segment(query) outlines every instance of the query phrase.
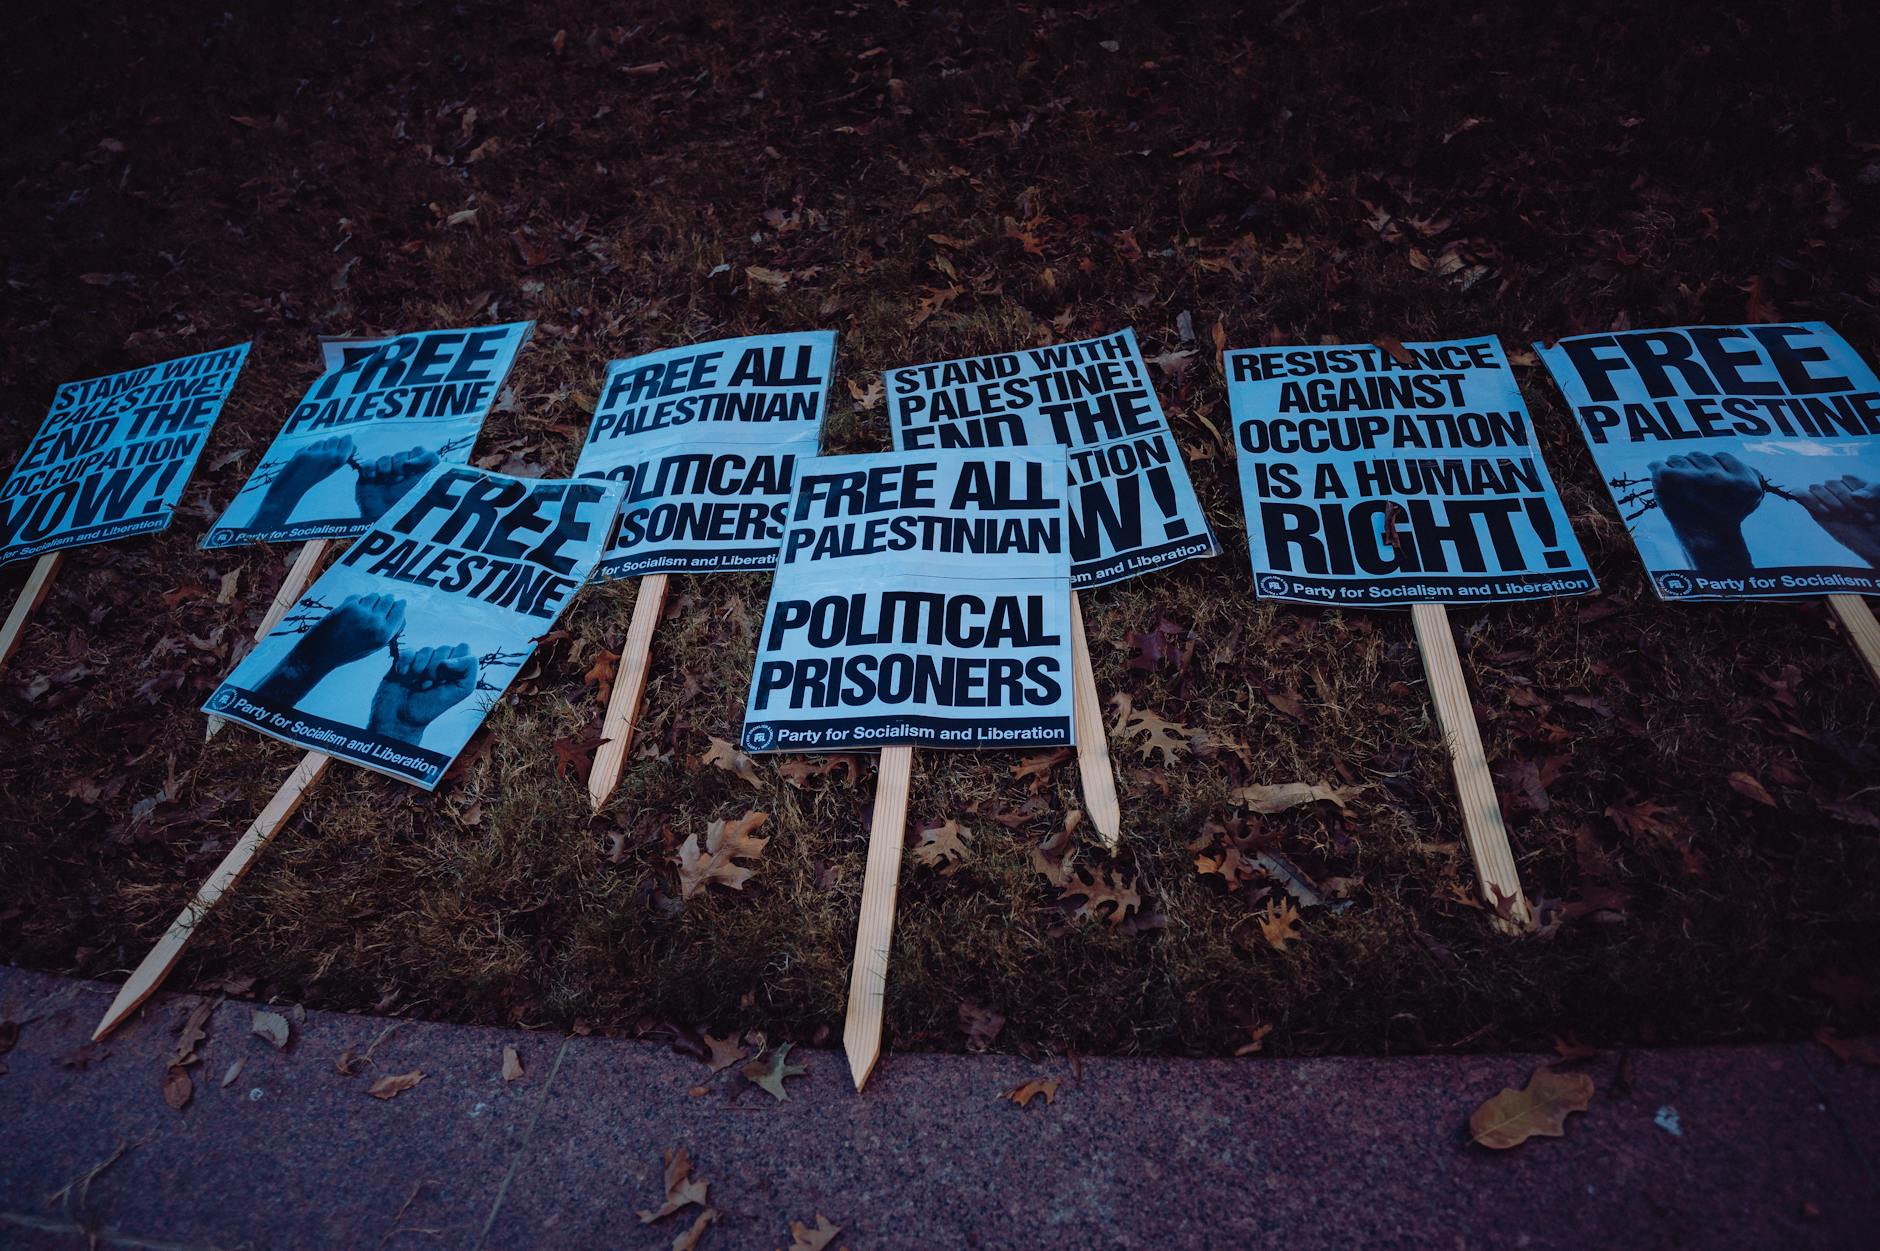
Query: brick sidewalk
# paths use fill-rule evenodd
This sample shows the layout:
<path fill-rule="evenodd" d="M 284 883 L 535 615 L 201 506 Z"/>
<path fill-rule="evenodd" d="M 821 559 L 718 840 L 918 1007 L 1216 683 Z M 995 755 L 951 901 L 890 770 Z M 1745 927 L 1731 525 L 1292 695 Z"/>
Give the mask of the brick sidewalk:
<path fill-rule="evenodd" d="M 1816 1044 L 1633 1052 L 1623 1090 L 1615 1057 L 1589 1063 L 1599 1093 L 1565 1136 L 1494 1154 L 1466 1143 L 1467 1112 L 1506 1084 L 1521 1085 L 1538 1059 L 1524 1056 L 1298 1060 L 1083 1060 L 1079 1077 L 1065 1060 L 888 1054 L 865 1095 L 855 1095 L 838 1053 L 797 1053 L 809 1069 L 780 1104 L 730 1070 L 710 1078 L 703 1064 L 658 1045 L 308 1012 L 285 1053 L 250 1033 L 251 1005 L 228 1001 L 210 1019 L 193 1101 L 180 1113 L 163 1102 L 164 1059 L 194 997 L 161 996 L 81 1070 L 60 1062 L 83 1044 L 115 987 L 0 968 L 0 1018 L 24 1023 L 0 1081 L 0 1247 L 81 1248 L 90 1229 L 103 1245 L 140 1248 L 668 1248 L 696 1208 L 648 1227 L 634 1213 L 661 1200 L 662 1148 L 685 1146 L 721 1215 L 699 1245 L 709 1249 L 785 1247 L 791 1221 L 826 1213 L 855 1251 L 913 1247 L 1620 1247 L 1858 1247 L 1880 1227 L 1880 1072 L 1844 1068 Z M 1036 1075 L 1064 1078 L 1056 1103 L 1020 1109 L 996 1096 Z M 425 1081 L 388 1102 L 366 1096 L 373 1078 L 418 1069 Z M 342 1077 L 333 1063 L 348 1046 L 359 1052 L 395 1023 L 364 1074 Z M 526 1076 L 506 1085 L 498 1072 L 505 1043 L 521 1051 Z M 48 1197 L 127 1146 L 81 1193 Z M 218 1083 L 237 1057 L 244 1067 L 228 1088 Z"/>

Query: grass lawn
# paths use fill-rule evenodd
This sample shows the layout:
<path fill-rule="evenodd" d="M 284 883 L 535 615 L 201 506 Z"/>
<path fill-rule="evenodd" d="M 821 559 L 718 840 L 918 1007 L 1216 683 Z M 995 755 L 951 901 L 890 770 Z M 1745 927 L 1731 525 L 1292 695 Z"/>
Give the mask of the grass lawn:
<path fill-rule="evenodd" d="M 1875 690 L 1821 605 L 1662 606 L 1528 341 L 1609 327 L 1825 318 L 1871 359 L 1880 347 L 1880 95 L 1871 67 L 1880 16 L 1862 5 L 1407 4 L 1036 6 L 429 3 L 285 8 L 271 18 L 183 0 L 166 6 L 42 5 L 13 19 L 6 48 L 0 461 L 23 450 L 58 382 L 252 338 L 256 347 L 168 534 L 76 552 L 0 684 L 0 960 L 111 979 L 135 963 L 293 765 L 292 749 L 233 728 L 205 746 L 198 703 L 230 666 L 292 558 L 288 548 L 201 552 L 196 544 L 318 369 L 317 337 L 534 317 L 539 327 L 477 449 L 482 465 L 569 472 L 607 360 L 698 339 L 823 326 L 841 333 L 826 451 L 886 449 L 879 370 L 1136 327 L 1224 555 L 1085 596 L 1099 690 L 1181 727 L 1170 753 L 1115 740 L 1126 844 L 1113 860 L 1072 830 L 1079 881 L 1141 896 L 1126 915 L 1079 916 L 1050 859 L 1079 800 L 1073 766 L 1024 768 L 1018 752 L 917 756 L 910 826 L 961 825 L 972 857 L 952 871 L 905 862 L 887 1008 L 891 1047 L 957 1049 L 1003 1016 L 994 1048 L 1230 1054 L 1262 1026 L 1268 1052 L 1325 1053 L 1781 1037 L 1869 1029 L 1880 920 L 1880 723 Z M 622 643 L 635 584 L 590 589 L 435 797 L 354 768 L 335 768 L 194 945 L 172 985 L 243 978 L 286 1000 L 455 1020 L 646 1031 L 665 1022 L 818 1041 L 839 1031 L 863 867 L 873 768 L 760 759 L 749 779 L 702 762 L 714 738 L 736 740 L 768 576 L 676 577 L 633 758 L 611 806 L 589 816 L 580 757 L 597 721 L 595 663 Z M 1220 346 L 1502 335 L 1603 593 L 1595 598 L 1451 612 L 1540 934 L 1501 936 L 1480 907 L 1407 614 L 1274 607 L 1253 600 L 1217 351 Z M 772 839 L 745 889 L 680 898 L 677 844 L 756 809 Z M 1277 885 L 1197 871 L 1228 848 L 1279 855 L 1316 882 L 1328 905 L 1303 908 L 1296 942 L 1274 943 Z M 1343 788 L 1348 800 L 1251 815 L 1235 789 L 1298 780 Z"/>

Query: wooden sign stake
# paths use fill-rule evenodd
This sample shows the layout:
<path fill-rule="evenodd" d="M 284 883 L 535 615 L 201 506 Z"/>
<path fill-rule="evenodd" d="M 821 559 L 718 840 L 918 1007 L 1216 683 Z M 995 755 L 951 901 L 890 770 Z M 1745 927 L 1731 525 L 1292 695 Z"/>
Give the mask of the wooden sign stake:
<path fill-rule="evenodd" d="M 1849 594 L 1836 594 L 1828 597 L 1830 607 L 1844 630 L 1850 638 L 1874 681 L 1880 685 L 1880 625 L 1870 607 L 1861 596 Z"/>
<path fill-rule="evenodd" d="M 904 847 L 906 819 L 914 748 L 907 746 L 892 746 L 881 749 L 860 912 L 847 1004 L 843 1041 L 856 1091 L 863 1089 L 880 1057 L 886 983 L 899 874 Z"/>
<path fill-rule="evenodd" d="M 602 736 L 589 777 L 589 794 L 593 812 L 599 812 L 619 783 L 650 671 L 650 647 L 667 595 L 669 574 L 658 573 L 642 576 L 602 727 Z"/>
<path fill-rule="evenodd" d="M 1508 923 L 1524 928 L 1532 917 L 1520 883 L 1445 609 L 1440 603 L 1412 604 L 1412 620 L 1440 726 L 1450 752 L 1465 833 L 1483 896 L 1499 918 L 1505 910 Z"/>
<path fill-rule="evenodd" d="M 1120 812 L 1108 742 L 1090 658 L 1079 595 L 1074 589 L 1071 595 L 1072 685 L 1074 719 L 1081 787 L 1089 817 L 1105 849 L 1114 849 L 1120 841 Z"/>
<path fill-rule="evenodd" d="M 64 551 L 43 554 L 34 564 L 14 605 L 0 629 L 0 668 L 4 668 L 17 649 L 28 621 L 44 601 L 52 582 L 63 562 Z"/>
<path fill-rule="evenodd" d="M 336 540 L 313 540 L 302 544 L 274 598 L 254 634 L 255 641 L 259 643 L 274 629 L 297 602 L 318 573 L 326 552 Z M 223 718 L 210 717 L 205 730 L 204 742 L 212 740 L 227 723 Z"/>
<path fill-rule="evenodd" d="M 94 1030 L 92 1041 L 101 1040 L 141 1005 L 163 982 L 184 951 L 198 922 L 228 890 L 235 886 L 255 858 L 298 809 L 306 793 L 331 762 L 331 757 L 319 752 L 308 752 L 270 801 L 168 929 L 165 935 L 132 973 Z"/>

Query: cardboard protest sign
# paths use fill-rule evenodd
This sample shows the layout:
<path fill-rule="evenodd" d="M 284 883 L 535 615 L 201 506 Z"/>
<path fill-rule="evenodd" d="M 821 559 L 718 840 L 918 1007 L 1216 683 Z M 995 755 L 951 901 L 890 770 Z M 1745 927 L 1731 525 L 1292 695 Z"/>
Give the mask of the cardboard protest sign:
<path fill-rule="evenodd" d="M 167 528 L 194 465 L 245 360 L 249 345 L 244 344 L 60 386 L 45 421 L 0 491 L 0 563 Z"/>
<path fill-rule="evenodd" d="M 593 569 L 618 503 L 619 487 L 590 480 L 519 479 L 467 467 L 439 465 L 354 543 L 212 694 L 203 711 L 431 789 Z"/>
<path fill-rule="evenodd" d="M 1228 351 L 1225 363 L 1256 591 L 1265 598 L 1371 607 L 1417 603 L 1475 603 L 1591 592 L 1597 588 L 1541 455 L 1520 392 L 1494 337 L 1401 345 L 1407 361 L 1374 344 Z"/>
<path fill-rule="evenodd" d="M 202 544 L 210 549 L 262 542 L 349 538 L 363 533 L 435 465 L 467 463 L 481 427 L 534 324 L 522 322 L 474 329 L 424 331 L 381 339 L 336 339 L 322 345 L 326 371 L 307 391 L 245 484 Z"/>
<path fill-rule="evenodd" d="M 909 366 L 887 371 L 883 377 L 894 444 L 899 450 L 1063 446 L 1069 449 L 1072 579 L 1076 588 L 1105 585 L 1189 559 L 1212 556 L 1219 550 L 1191 485 L 1177 445 L 1150 380 L 1132 329 L 1099 338 L 972 358 Z"/>
<path fill-rule="evenodd" d="M 742 742 L 748 751 L 844 751 L 897 745 L 970 748 L 1059 746 L 1073 743 L 1070 685 L 1068 517 L 1064 452 L 1056 446 L 1009 450 L 898 453 L 806 459 L 800 463 L 748 699 Z"/>
<path fill-rule="evenodd" d="M 676 348 L 610 363 L 575 475 L 621 482 L 626 487 L 618 526 L 602 559 L 598 576 L 610 579 L 653 573 L 739 571 L 773 569 L 797 460 L 817 453 L 835 355 L 835 332 L 824 331 L 753 336 Z"/>
<path fill-rule="evenodd" d="M 1661 599 L 1727 599 L 1880 593 L 1880 379 L 1828 325 L 1816 322 L 1640 330 L 1579 336 L 1536 347 L 1566 398 Z"/>

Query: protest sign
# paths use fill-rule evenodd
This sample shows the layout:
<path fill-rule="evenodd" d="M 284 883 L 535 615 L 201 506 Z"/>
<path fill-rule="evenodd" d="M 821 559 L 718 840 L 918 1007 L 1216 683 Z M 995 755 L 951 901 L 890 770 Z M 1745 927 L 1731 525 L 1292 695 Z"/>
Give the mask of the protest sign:
<path fill-rule="evenodd" d="M 44 422 L 0 491 L 0 563 L 166 528 L 198 456 L 248 353 L 247 343 L 60 386 Z"/>
<path fill-rule="evenodd" d="M 1660 597 L 1667 599 L 1744 599 L 1880 593 L 1880 380 L 1843 339 L 1819 322 L 1652 329 L 1577 336 L 1538 350 L 1571 409 Z"/>
<path fill-rule="evenodd" d="M 1064 454 L 1057 446 L 996 451 L 908 452 L 804 460 L 788 510 L 778 568 L 761 632 L 743 732 L 745 750 L 835 752 L 897 745 L 969 748 L 1058 746 L 1073 742 L 1069 685 L 1069 581 Z"/>
<path fill-rule="evenodd" d="M 1149 377 L 1132 329 L 1099 338 L 888 370 L 883 377 L 892 435 L 898 450 L 1059 445 L 1068 448 L 1070 535 L 1073 587 L 1101 586 L 1218 551 Z M 1073 602 L 1073 686 L 1081 783 L 1093 823 L 1106 845 L 1120 839 L 1120 812 L 1079 603 Z"/>
<path fill-rule="evenodd" d="M 620 488 L 590 480 L 519 479 L 461 466 L 437 466 L 340 557 L 278 626 L 243 660 L 206 702 L 204 712 L 431 789 L 595 566 Z"/>
<path fill-rule="evenodd" d="M 654 573 L 765 570 L 773 568 L 797 458 L 816 455 L 834 361 L 835 333 L 820 331 L 754 336 L 670 349 L 610 364 L 575 471 L 577 477 L 601 477 L 625 485 L 619 525 L 602 558 L 597 576 L 608 579 Z"/>
<path fill-rule="evenodd" d="M 1054 445 L 1006 450 L 907 452 L 804 460 L 788 510 L 778 566 L 760 637 L 741 741 L 752 752 L 881 749 L 843 1043 L 858 1091 L 879 1059 L 887 965 L 914 747 L 1039 747 L 1071 744 L 1075 736 L 1069 685 L 1070 572 L 1064 450 Z"/>
<path fill-rule="evenodd" d="M 621 481 L 625 489 L 621 513 L 599 567 L 600 578 L 641 577 L 632 616 L 606 710 L 589 780 L 590 805 L 599 812 L 619 782 L 650 670 L 650 649 L 671 574 L 772 569 L 798 458 L 816 455 L 834 361 L 835 333 L 821 331 L 755 336 L 676 348 L 610 364 L 575 474 Z"/>
<path fill-rule="evenodd" d="M 361 534 L 435 466 L 467 464 L 478 433 L 534 324 L 525 322 L 473 329 L 424 331 L 375 340 L 337 340 L 322 346 L 327 369 L 302 398 L 240 492 L 202 544 L 211 549 L 258 542 L 347 538 Z"/>
<path fill-rule="evenodd" d="M 1256 592 L 1264 598 L 1356 607 L 1407 605 L 1451 765 L 1464 829 L 1483 897 L 1504 927 L 1523 928 L 1530 919 L 1443 602 L 1495 602 L 1593 591 L 1596 586 L 1544 464 L 1526 410 L 1497 340 L 1490 337 L 1425 343 L 1244 349 L 1224 354 Z"/>
<path fill-rule="evenodd" d="M 1102 586 L 1185 560 L 1215 555 L 1218 550 L 1147 372 L 1132 329 L 1098 338 L 966 359 L 928 363 L 889 370 L 883 376 L 893 441 L 898 450 L 1062 446 L 1069 449 L 1072 581 L 1075 588 Z"/>
<path fill-rule="evenodd" d="M 1542 457 L 1525 406 L 1497 341 L 1490 337 L 1401 345 L 1401 356 L 1374 345 L 1250 349 L 1227 352 L 1225 364 L 1256 591 L 1260 597 L 1359 607 L 1514 600 L 1594 591 L 1596 586 Z"/>

